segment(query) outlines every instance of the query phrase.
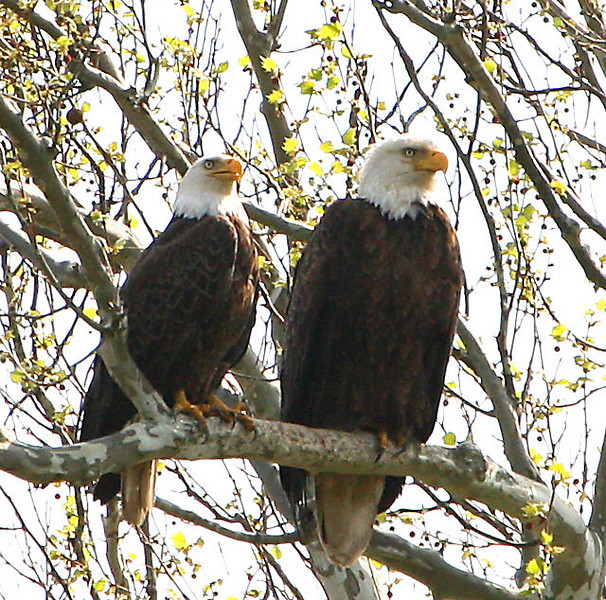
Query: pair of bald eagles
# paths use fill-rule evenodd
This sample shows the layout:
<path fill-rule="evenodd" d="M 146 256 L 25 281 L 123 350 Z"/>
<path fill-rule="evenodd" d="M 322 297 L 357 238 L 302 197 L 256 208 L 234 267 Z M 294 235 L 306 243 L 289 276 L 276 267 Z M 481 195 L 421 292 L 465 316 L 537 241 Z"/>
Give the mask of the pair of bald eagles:
<path fill-rule="evenodd" d="M 286 346 L 281 370 L 282 420 L 314 427 L 376 432 L 380 445 L 427 441 L 434 426 L 455 327 L 462 277 L 457 239 L 444 211 L 432 202 L 435 173 L 447 170 L 447 157 L 428 141 L 406 136 L 377 146 L 360 174 L 358 197 L 331 203 L 316 229 L 297 268 L 287 319 Z M 224 375 L 244 354 L 254 321 L 259 276 L 257 254 L 248 221 L 235 189 L 243 170 L 239 159 L 223 155 L 198 160 L 182 179 L 175 204 L 174 216 L 167 228 L 141 256 L 120 292 L 128 319 L 128 346 L 133 359 L 169 406 L 209 405 Z M 377 514 L 386 510 L 400 494 L 404 478 L 307 472 L 281 466 L 281 481 L 294 506 L 305 504 L 310 477 L 315 485 L 317 530 L 328 557 L 339 565 L 350 565 L 366 550 Z M 86 395 L 80 439 L 86 441 L 118 431 L 136 415 L 136 410 L 109 374 L 99 356 L 94 362 L 94 376 Z M 106 503 L 122 489 L 123 512 L 129 521 L 140 525 L 154 499 L 155 468 L 153 464 L 138 465 L 123 474 L 104 474 L 95 486 L 94 496 Z"/>

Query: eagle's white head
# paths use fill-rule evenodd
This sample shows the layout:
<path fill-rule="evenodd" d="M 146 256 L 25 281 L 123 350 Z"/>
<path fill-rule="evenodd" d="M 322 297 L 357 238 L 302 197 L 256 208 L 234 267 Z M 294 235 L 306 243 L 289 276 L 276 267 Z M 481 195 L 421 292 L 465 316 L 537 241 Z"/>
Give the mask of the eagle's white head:
<path fill-rule="evenodd" d="M 246 215 L 237 193 L 236 184 L 241 179 L 243 172 L 243 166 L 239 159 L 229 155 L 223 154 L 216 156 L 203 157 L 196 161 L 185 174 L 180 183 L 174 207 L 174 215 L 198 220 L 207 215 L 213 216 L 230 213 L 235 214 L 246 220 Z"/>
<path fill-rule="evenodd" d="M 416 217 L 415 203 L 427 204 L 433 190 L 436 171 L 446 171 L 448 164 L 447 156 L 437 148 L 432 141 L 405 134 L 399 138 L 381 143 L 372 151 L 360 173 L 358 191 L 360 197 L 375 205 L 389 218 L 398 219 L 408 215 Z"/>

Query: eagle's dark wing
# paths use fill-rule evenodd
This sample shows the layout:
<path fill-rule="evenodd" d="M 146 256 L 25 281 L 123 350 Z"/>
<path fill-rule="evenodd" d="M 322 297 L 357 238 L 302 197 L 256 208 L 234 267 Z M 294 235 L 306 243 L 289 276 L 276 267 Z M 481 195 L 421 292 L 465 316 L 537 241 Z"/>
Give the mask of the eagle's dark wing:
<path fill-rule="evenodd" d="M 191 403 L 204 402 L 211 390 L 211 383 L 220 380 L 229 366 L 224 358 L 234 352 L 234 345 L 240 352 L 243 337 L 249 335 L 256 291 L 256 255 L 251 256 L 245 266 L 239 251 L 238 230 L 228 217 L 206 217 L 200 220 L 175 218 L 168 227 L 142 255 L 121 290 L 128 321 L 128 347 L 134 360 L 153 386 L 172 407 L 175 392 L 184 389 Z M 135 408 L 109 375 L 101 359 L 97 356 L 94 367 L 94 376 L 84 401 L 80 440 L 85 441 L 118 431 L 136 414 Z M 99 483 L 95 494 L 103 500 L 109 500 L 117 491 L 117 478 L 109 475 Z M 242 243 L 252 248 L 252 238 Z"/>

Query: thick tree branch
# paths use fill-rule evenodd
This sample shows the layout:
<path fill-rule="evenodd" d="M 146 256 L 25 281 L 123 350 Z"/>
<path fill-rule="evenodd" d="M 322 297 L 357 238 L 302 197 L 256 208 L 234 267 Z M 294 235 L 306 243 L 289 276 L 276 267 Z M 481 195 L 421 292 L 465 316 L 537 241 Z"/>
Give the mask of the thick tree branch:
<path fill-rule="evenodd" d="M 248 54 L 263 97 L 261 105 L 261 111 L 267 122 L 272 143 L 274 155 L 278 164 L 289 162 L 290 157 L 283 147 L 284 140 L 292 135 L 286 118 L 280 106 L 271 104 L 267 99 L 272 92 L 280 89 L 279 79 L 275 74 L 264 69 L 262 62 L 263 57 L 269 57 L 274 48 L 277 37 L 279 33 L 278 29 L 283 17 L 286 6 L 286 1 L 281 2 L 278 14 L 270 25 L 268 33 L 258 31 L 252 17 L 251 10 L 248 0 L 230 0 L 237 27 Z"/>
<path fill-rule="evenodd" d="M 192 419 L 184 415 L 178 415 L 175 419 L 136 423 L 115 434 L 89 442 L 61 448 L 36 448 L 4 439 L 0 446 L 0 469 L 35 483 L 44 484 L 64 480 L 80 485 L 97 478 L 102 473 L 108 471 L 121 472 L 126 466 L 154 458 L 208 459 L 249 458 L 304 468 L 312 472 L 322 471 L 395 475 L 411 475 L 430 485 L 446 488 L 454 494 L 483 502 L 514 517 L 526 519 L 524 507 L 532 503 L 545 505 L 545 521 L 541 524 L 555 535 L 554 543 L 567 547 L 563 556 L 570 558 L 584 556 L 590 543 L 583 520 L 567 503 L 558 499 L 546 485 L 517 474 L 509 473 L 486 457 L 471 443 L 451 448 L 423 445 L 413 447 L 403 452 L 396 449 L 388 450 L 377 462 L 376 455 L 376 440 L 372 434 L 357 434 L 309 428 L 285 423 L 255 420 L 254 433 L 222 423 L 217 419 L 209 419 L 207 431 L 201 431 Z"/>
<path fill-rule="evenodd" d="M 514 471 L 539 482 L 541 480 L 535 465 L 528 455 L 519 430 L 516 411 L 516 407 L 507 392 L 503 384 L 493 370 L 480 346 L 463 321 L 459 319 L 457 326 L 457 333 L 465 346 L 465 352 L 460 354 L 461 360 L 475 372 L 480 379 L 482 387 L 493 404 L 503 438 L 506 455 Z"/>
<path fill-rule="evenodd" d="M 395 535 L 375 530 L 372 537 L 371 542 L 365 553 L 369 557 L 387 565 L 392 569 L 404 572 L 429 587 L 436 599 L 463 600 L 474 598 L 480 598 L 484 600 L 510 600 L 519 599 L 519 595 L 508 591 L 478 577 L 449 565 L 437 552 L 418 547 Z"/>
<path fill-rule="evenodd" d="M 351 434 L 325 430 L 316 430 L 290 424 L 255 420 L 255 432 L 251 433 L 213 419 L 208 420 L 208 429 L 203 433 L 188 416 L 179 415 L 174 419 L 134 424 L 111 436 L 82 444 L 60 448 L 36 448 L 5 439 L 0 444 L 0 469 L 39 484 L 63 480 L 81 484 L 96 478 L 104 471 L 122 471 L 127 465 L 155 458 L 207 459 L 214 458 L 248 458 L 306 468 L 313 472 L 323 471 L 401 475 L 412 475 L 430 485 L 445 488 L 455 494 L 483 502 L 514 517 L 527 520 L 524 508 L 531 504 L 541 506 L 543 515 L 538 521 L 539 529 L 548 530 L 554 537 L 554 544 L 565 547 L 565 551 L 554 559 L 554 571 L 560 576 L 551 580 L 552 589 L 565 582 L 575 590 L 582 585 L 594 592 L 601 573 L 602 547 L 598 537 L 589 532 L 579 514 L 543 484 L 519 475 L 509 473 L 482 455 L 478 448 L 468 443 L 452 448 L 429 446 L 416 446 L 404 452 L 394 449 L 385 453 L 380 460 L 376 461 L 376 441 L 371 434 Z"/>
<path fill-rule="evenodd" d="M 86 286 L 86 280 L 81 271 L 79 263 L 66 260 L 60 261 L 55 260 L 50 253 L 42 248 L 33 245 L 23 232 L 14 228 L 2 218 L 0 213 L 0 237 L 6 244 L 43 271 L 49 269 L 57 282 L 63 287 L 79 288 Z"/>
<path fill-rule="evenodd" d="M 51 205 L 37 186 L 30 184 L 18 184 L 8 190 L 4 183 L 0 181 L 0 210 L 15 212 L 22 218 L 32 219 L 34 223 L 34 232 L 75 250 L 59 223 Z M 141 244 L 128 227 L 115 220 L 96 220 L 82 209 L 77 200 L 73 198 L 74 203 L 79 214 L 93 234 L 106 240 L 111 252 L 109 258 L 112 264 L 129 271 L 140 254 L 141 250 Z"/>

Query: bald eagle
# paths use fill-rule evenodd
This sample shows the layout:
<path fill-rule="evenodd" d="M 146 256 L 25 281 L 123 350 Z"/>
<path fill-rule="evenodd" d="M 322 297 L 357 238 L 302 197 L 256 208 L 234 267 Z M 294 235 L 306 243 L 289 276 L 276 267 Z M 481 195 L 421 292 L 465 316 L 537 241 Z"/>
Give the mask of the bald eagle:
<path fill-rule="evenodd" d="M 389 440 L 399 446 L 428 440 L 434 426 L 455 328 L 462 276 L 457 237 L 444 211 L 433 202 L 434 174 L 447 169 L 447 157 L 429 141 L 407 135 L 377 146 L 360 173 L 358 196 L 330 204 L 315 231 L 298 266 L 287 316 L 285 351 L 281 373 L 282 421 L 338 430 L 375 432 L 383 449 Z M 329 558 L 338 565 L 349 566 L 365 551 L 377 513 L 387 510 L 402 490 L 403 478 L 366 475 L 314 473 L 318 536 Z M 305 505 L 306 472 L 284 466 L 281 470 L 282 484 L 294 505 Z"/>
<path fill-rule="evenodd" d="M 242 163 L 233 156 L 203 157 L 193 164 L 180 183 L 172 219 L 164 232 L 143 252 L 120 291 L 128 323 L 128 349 L 135 362 L 169 407 L 206 404 L 215 401 L 213 393 L 229 368 L 237 362 L 245 352 L 254 321 L 258 278 L 257 253 L 247 218 L 236 191 L 236 183 L 242 177 Z M 136 409 L 109 374 L 101 358 L 97 356 L 94 362 L 94 375 L 84 400 L 80 441 L 86 441 L 118 431 L 136 415 Z M 120 474 L 109 473 L 102 476 L 95 486 L 94 497 L 106 503 L 116 495 L 122 483 L 123 514 L 127 520 L 136 525 L 141 524 L 154 501 L 155 463 L 145 463 Z"/>

